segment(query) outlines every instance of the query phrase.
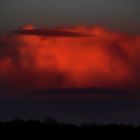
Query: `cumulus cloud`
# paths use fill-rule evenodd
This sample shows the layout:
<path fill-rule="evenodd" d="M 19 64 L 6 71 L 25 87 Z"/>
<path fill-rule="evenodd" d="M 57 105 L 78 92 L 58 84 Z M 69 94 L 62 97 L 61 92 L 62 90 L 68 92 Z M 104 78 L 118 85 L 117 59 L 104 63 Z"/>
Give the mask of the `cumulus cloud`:
<path fill-rule="evenodd" d="M 69 87 L 67 88 L 80 87 L 85 88 L 89 87 L 112 88 L 138 88 L 140 81 L 140 64 L 140 36 L 133 36 L 122 33 L 112 32 L 100 27 L 92 27 L 80 26 L 68 28 L 46 29 L 35 29 L 32 25 L 23 27 L 18 30 L 1 35 L 0 40 L 0 85 L 10 88 L 31 89 L 54 88 L 62 88 Z"/>

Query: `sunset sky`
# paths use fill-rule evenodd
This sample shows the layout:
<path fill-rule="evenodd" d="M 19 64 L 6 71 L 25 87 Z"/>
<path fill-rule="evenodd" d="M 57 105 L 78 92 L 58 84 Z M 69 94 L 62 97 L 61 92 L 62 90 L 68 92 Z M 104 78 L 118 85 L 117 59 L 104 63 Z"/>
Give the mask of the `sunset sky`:
<path fill-rule="evenodd" d="M 0 24 L 0 120 L 9 120 L 16 117 L 25 118 L 34 118 L 41 119 L 46 116 L 51 116 L 61 121 L 77 123 L 84 121 L 102 123 L 115 123 L 140 124 L 140 48 L 140 20 L 139 16 L 140 12 L 139 8 L 140 4 L 139 0 L 62 0 L 14 0 L 10 1 L 6 0 L 0 0 L 0 15 L 1 19 Z"/>

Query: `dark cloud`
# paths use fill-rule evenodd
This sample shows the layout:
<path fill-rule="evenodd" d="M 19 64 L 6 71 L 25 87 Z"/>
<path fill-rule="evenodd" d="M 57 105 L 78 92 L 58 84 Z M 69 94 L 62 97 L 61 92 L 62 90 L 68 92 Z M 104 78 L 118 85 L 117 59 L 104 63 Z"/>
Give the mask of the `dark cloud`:
<path fill-rule="evenodd" d="M 93 37 L 94 36 L 90 34 L 86 34 L 78 32 L 67 31 L 59 30 L 55 30 L 51 29 L 53 30 L 49 29 L 51 30 L 47 29 L 30 29 L 26 30 L 22 30 L 14 31 L 12 33 L 20 35 L 37 35 L 49 37 L 91 37 L 89 36 Z"/>

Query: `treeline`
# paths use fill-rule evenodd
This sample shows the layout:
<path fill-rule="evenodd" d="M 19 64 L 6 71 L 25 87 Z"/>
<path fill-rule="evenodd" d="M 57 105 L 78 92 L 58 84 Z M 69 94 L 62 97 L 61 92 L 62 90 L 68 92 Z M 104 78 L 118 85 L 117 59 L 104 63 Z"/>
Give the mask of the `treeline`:
<path fill-rule="evenodd" d="M 135 135 L 139 136 L 140 134 L 140 126 L 136 126 L 121 124 L 120 124 L 100 125 L 95 123 L 83 123 L 80 125 L 71 124 L 65 123 L 61 123 L 57 121 L 54 118 L 48 117 L 43 120 L 44 121 L 29 119 L 30 120 L 19 119 L 15 119 L 11 121 L 4 122 L 0 122 L 0 127 L 3 130 L 8 128 L 11 131 L 23 133 L 24 131 L 24 133 L 28 131 L 29 134 L 33 134 L 34 135 L 39 133 L 39 131 L 44 135 L 45 133 L 45 136 L 52 136 L 50 137 L 57 136 L 78 136 L 82 137 L 84 136 L 97 137 L 108 136 L 114 138 L 115 137 L 119 137 L 122 135 L 127 137 L 131 136 L 135 136 Z M 32 130 L 33 132 L 33 133 L 31 132 Z M 112 136 L 113 134 L 113 137 Z"/>
<path fill-rule="evenodd" d="M 136 126 L 124 124 L 112 124 L 104 125 L 93 123 L 82 123 L 79 125 L 72 124 L 68 123 L 63 123 L 62 121 L 62 123 L 58 121 L 54 118 L 50 117 L 46 117 L 43 121 L 32 119 L 25 120 L 23 119 L 16 118 L 10 121 L 2 122 L 1 120 L 0 124 L 0 127 L 5 126 L 13 126 L 15 125 L 20 126 L 25 125 L 30 126 L 34 125 L 32 126 L 42 126 L 56 128 L 54 127 L 69 128 L 86 129 L 102 129 L 100 128 L 105 129 L 103 128 L 110 129 L 108 128 L 115 129 L 140 129 L 140 126 Z"/>

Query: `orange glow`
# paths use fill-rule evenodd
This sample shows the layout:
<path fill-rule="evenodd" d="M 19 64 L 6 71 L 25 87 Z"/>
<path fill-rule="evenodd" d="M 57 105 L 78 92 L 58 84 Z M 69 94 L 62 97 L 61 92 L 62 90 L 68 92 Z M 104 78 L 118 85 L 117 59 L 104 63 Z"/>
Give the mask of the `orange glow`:
<path fill-rule="evenodd" d="M 1 37 L 1 43 L 2 45 L 0 53 L 0 83 L 3 83 L 3 80 L 5 80 L 5 86 L 8 86 L 22 88 L 39 88 L 62 87 L 99 87 L 116 88 L 120 88 L 124 87 L 127 88 L 131 86 L 135 88 L 139 86 L 140 76 L 140 68 L 139 64 L 140 60 L 140 36 L 131 36 L 121 33 L 111 32 L 103 28 L 97 27 L 91 27 L 77 26 L 79 27 L 67 28 L 60 28 L 59 30 L 63 31 L 64 30 L 94 35 L 95 36 L 75 37 L 69 37 L 65 36 L 59 37 L 55 36 L 33 35 L 8 34 Z M 32 29 L 37 30 L 32 27 L 34 26 L 29 25 L 18 30 L 28 30 Z"/>

